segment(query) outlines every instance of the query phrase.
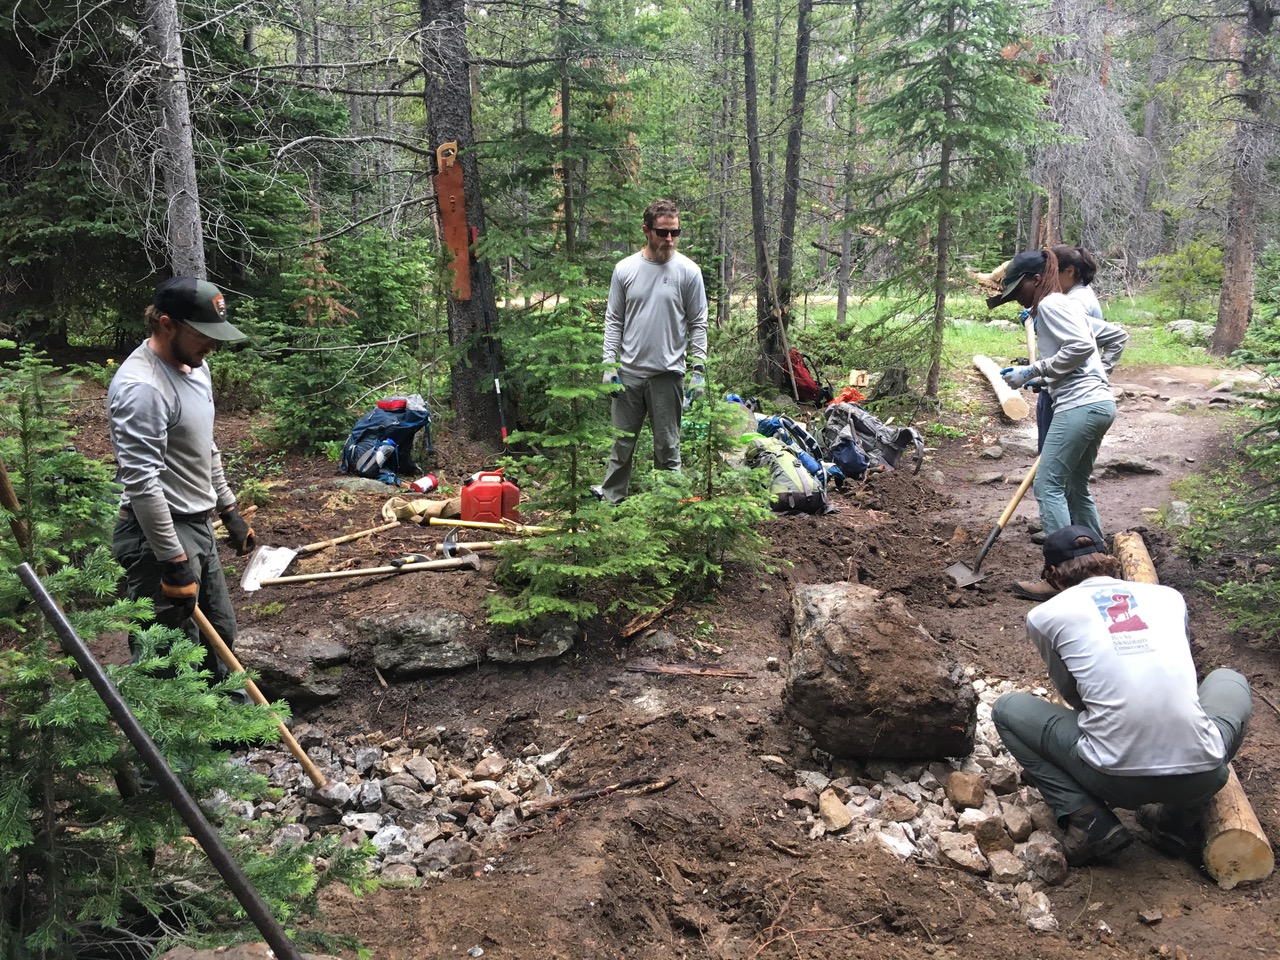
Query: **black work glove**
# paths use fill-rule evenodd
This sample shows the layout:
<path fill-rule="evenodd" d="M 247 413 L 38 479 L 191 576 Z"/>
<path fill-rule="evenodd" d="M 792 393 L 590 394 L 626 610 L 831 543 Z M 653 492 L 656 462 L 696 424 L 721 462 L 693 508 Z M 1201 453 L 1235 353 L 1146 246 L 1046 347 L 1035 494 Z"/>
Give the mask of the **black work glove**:
<path fill-rule="evenodd" d="M 397 568 L 401 567 L 407 564 L 413 564 L 427 562 L 433 558 L 420 554 L 411 554 L 391 560 L 390 565 Z"/>
<path fill-rule="evenodd" d="M 253 529 L 241 515 L 236 506 L 231 506 L 219 514 L 228 533 L 229 541 L 236 551 L 237 555 L 243 556 L 252 552 L 256 546 L 256 538 Z"/>
<path fill-rule="evenodd" d="M 195 611 L 199 586 L 195 573 L 188 559 L 177 561 L 163 561 L 160 588 L 162 596 L 172 604 L 179 621 L 191 618 Z"/>

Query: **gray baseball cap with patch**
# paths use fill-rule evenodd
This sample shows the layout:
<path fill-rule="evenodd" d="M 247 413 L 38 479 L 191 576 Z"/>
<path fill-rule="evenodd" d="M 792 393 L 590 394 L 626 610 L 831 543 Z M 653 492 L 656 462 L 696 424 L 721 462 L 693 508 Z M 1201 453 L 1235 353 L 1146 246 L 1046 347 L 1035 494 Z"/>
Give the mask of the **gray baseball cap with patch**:
<path fill-rule="evenodd" d="M 178 276 L 164 282 L 157 288 L 154 301 L 156 309 L 174 319 L 188 324 L 204 335 L 220 341 L 236 341 L 246 339 L 246 335 L 226 320 L 226 309 L 225 298 L 219 289 L 208 281 L 186 276 Z"/>

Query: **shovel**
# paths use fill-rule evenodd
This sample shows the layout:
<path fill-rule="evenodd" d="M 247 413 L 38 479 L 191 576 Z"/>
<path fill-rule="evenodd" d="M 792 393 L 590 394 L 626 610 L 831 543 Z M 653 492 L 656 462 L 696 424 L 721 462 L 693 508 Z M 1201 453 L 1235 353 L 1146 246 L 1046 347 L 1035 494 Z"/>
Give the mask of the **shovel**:
<path fill-rule="evenodd" d="M 260 546 L 242 573 L 240 578 L 241 588 L 248 593 L 258 590 L 264 580 L 278 577 L 283 574 L 295 557 L 398 527 L 399 519 L 379 526 L 294 548 Z"/>
<path fill-rule="evenodd" d="M 988 552 L 993 545 L 1034 480 L 1040 459 L 1038 455 L 1009 503 L 998 519 L 979 552 L 973 569 L 958 561 L 945 568 L 945 572 L 952 577 L 957 587 L 963 588 L 978 583 L 987 576 L 979 573 L 982 562 Z"/>
<path fill-rule="evenodd" d="M 462 569 L 479 569 L 480 565 L 478 557 L 469 551 L 464 551 L 461 555 L 446 559 L 414 562 L 360 569 L 313 573 L 262 579 L 259 585 L 263 586 L 360 577 L 406 573 L 420 571 Z"/>

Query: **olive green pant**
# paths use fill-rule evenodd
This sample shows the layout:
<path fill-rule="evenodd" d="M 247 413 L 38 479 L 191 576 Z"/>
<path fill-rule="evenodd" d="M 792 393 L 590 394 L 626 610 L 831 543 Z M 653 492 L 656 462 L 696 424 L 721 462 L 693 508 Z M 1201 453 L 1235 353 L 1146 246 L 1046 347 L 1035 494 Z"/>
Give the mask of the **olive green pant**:
<path fill-rule="evenodd" d="M 1209 771 L 1165 776 L 1120 776 L 1097 769 L 1079 757 L 1077 747 L 1080 736 L 1077 711 L 1026 693 L 1006 693 L 994 705 L 992 719 L 1006 748 L 1023 767 L 1026 779 L 1036 787 L 1060 819 L 1094 804 L 1133 810 L 1146 803 L 1161 803 L 1193 811 L 1206 805 L 1228 780 L 1228 765 L 1241 745 L 1251 710 L 1251 694 L 1245 677 L 1231 669 L 1217 669 L 1205 677 L 1198 690 L 1202 710 L 1218 725 L 1227 753 L 1219 766 Z"/>
<path fill-rule="evenodd" d="M 162 565 L 154 554 L 132 512 L 122 511 L 113 531 L 112 554 L 126 571 L 127 593 L 130 599 L 153 598 L 156 623 L 183 630 L 193 642 L 204 645 L 206 650 L 204 666 L 217 680 L 225 677 L 229 671 L 203 637 L 193 619 L 180 617 L 172 602 L 160 592 Z M 237 626 L 210 520 L 206 517 L 200 520 L 175 518 L 174 527 L 199 584 L 197 604 L 229 648 L 233 648 L 237 634 Z M 138 661 L 142 652 L 133 635 L 128 639 L 134 662 Z"/>
<path fill-rule="evenodd" d="M 654 435 L 654 469 L 679 471 L 681 467 L 680 435 L 684 385 L 683 375 L 679 373 L 663 373 L 641 378 L 622 372 L 618 375 L 624 388 L 613 395 L 611 410 L 612 425 L 622 433 L 615 440 L 601 488 L 604 500 L 616 504 L 628 495 L 635 449 L 639 435 L 647 415 Z"/>

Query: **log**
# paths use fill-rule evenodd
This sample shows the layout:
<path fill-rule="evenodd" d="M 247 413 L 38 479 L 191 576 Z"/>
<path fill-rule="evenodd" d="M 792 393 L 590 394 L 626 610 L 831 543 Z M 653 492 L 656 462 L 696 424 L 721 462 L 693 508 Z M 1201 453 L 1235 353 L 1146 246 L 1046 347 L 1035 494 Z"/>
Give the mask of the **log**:
<path fill-rule="evenodd" d="M 1203 822 L 1205 842 L 1202 854 L 1205 869 L 1223 890 L 1267 878 L 1274 871 L 1274 854 L 1231 764 L 1227 783 L 1211 801 Z M 1145 583 L 1159 583 L 1158 576 L 1141 535 L 1132 531 L 1116 533 L 1113 542 L 1113 553 L 1121 562 L 1123 579 Z"/>
<path fill-rule="evenodd" d="M 1221 889 L 1230 890 L 1241 884 L 1255 882 L 1270 876 L 1274 869 L 1274 853 L 1248 801 L 1232 764 L 1229 768 L 1228 782 L 1212 801 L 1204 821 L 1205 841 L 1203 860 L 1205 868 Z"/>
<path fill-rule="evenodd" d="M 973 363 L 989 382 L 1005 415 L 1012 420 L 1026 419 L 1030 412 L 1030 407 L 1020 391 L 1013 390 L 1004 381 L 1000 373 L 1000 368 L 988 357 L 976 354 L 973 358 Z"/>
<path fill-rule="evenodd" d="M 1114 534 L 1112 552 L 1121 562 L 1123 579 L 1135 582 L 1157 584 L 1159 580 L 1152 561 L 1140 534 L 1132 531 L 1125 531 Z"/>

